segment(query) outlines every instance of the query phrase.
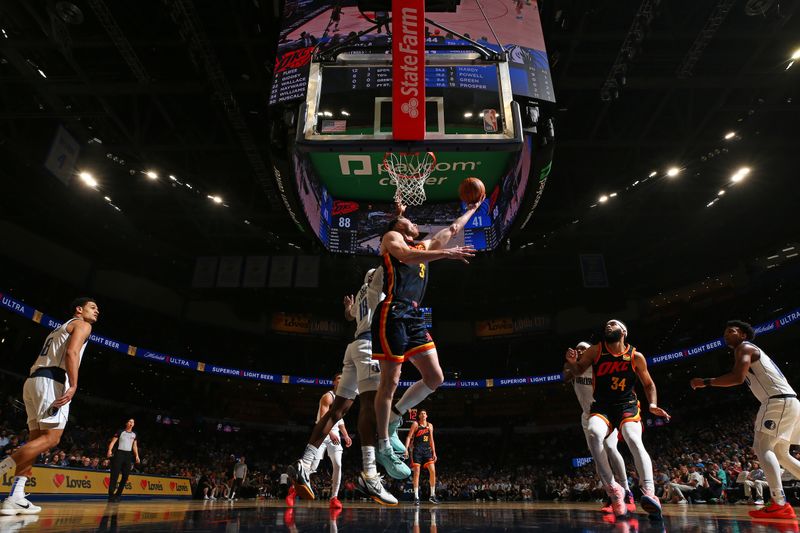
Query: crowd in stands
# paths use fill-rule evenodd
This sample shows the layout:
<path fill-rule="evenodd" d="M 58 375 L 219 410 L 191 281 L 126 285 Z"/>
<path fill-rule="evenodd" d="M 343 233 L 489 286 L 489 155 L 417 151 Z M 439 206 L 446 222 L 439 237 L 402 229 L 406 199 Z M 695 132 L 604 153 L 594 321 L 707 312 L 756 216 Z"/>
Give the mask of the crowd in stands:
<path fill-rule="evenodd" d="M 436 435 L 439 454 L 437 496 L 444 501 L 528 501 L 548 499 L 579 501 L 603 500 L 605 494 L 591 463 L 578 469 L 570 466 L 570 457 L 588 456 L 576 415 L 575 426 L 556 432 L 524 434 L 505 431 L 469 434 L 441 431 Z M 142 413 L 137 422 L 142 461 L 133 472 L 190 477 L 195 498 L 216 499 L 229 498 L 233 464 L 240 455 L 246 455 L 249 466 L 247 481 L 237 497 L 283 498 L 288 490 L 286 469 L 301 449 L 307 434 L 263 428 L 236 428 L 240 431 L 220 431 L 217 425 L 180 421 L 183 426 L 165 425 Z M 678 414 L 670 425 L 648 428 L 644 437 L 653 459 L 657 494 L 667 503 L 715 503 L 741 501 L 759 504 L 770 492 L 751 445 L 753 410 L 723 404 L 712 418 Z M 39 457 L 38 465 L 108 470 L 107 445 L 117 428 L 101 421 L 127 418 L 113 406 L 81 405 L 79 401 L 75 411 L 85 413 L 70 424 L 57 448 Z M 4 455 L 27 440 L 24 414 L 6 378 L 0 381 L 6 398 L 0 409 L 0 449 Z M 361 460 L 357 444 L 345 452 L 345 473 L 339 496 L 343 501 L 361 498 L 354 485 Z M 326 458 L 312 481 L 315 491 L 323 498 L 330 497 L 330 468 Z M 631 488 L 638 495 L 639 478 L 623 442 L 618 445 L 626 460 Z M 400 497 L 410 497 L 410 483 L 386 479 L 391 490 Z M 420 484 L 421 496 L 428 496 L 427 474 L 423 471 Z"/>

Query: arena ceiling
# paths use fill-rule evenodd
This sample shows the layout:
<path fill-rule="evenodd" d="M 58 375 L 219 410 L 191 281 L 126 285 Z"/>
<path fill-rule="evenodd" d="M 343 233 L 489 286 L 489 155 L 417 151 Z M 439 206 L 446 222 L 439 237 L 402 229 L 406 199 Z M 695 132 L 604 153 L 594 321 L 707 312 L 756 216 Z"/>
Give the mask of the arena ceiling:
<path fill-rule="evenodd" d="M 676 284 L 727 268 L 796 235 L 790 216 L 800 197 L 794 168 L 800 139 L 799 64 L 787 69 L 792 52 L 800 47 L 799 1 L 721 0 L 692 2 L 541 0 L 542 18 L 558 103 L 547 111 L 555 117 L 556 149 L 553 170 L 532 224 L 512 235 L 509 248 L 476 261 L 466 283 L 487 283 L 517 298 L 531 298 L 547 282 L 552 299 L 580 284 L 577 253 L 603 252 L 611 278 L 647 295 L 654 279 Z M 0 147 L 5 217 L 72 246 L 102 263 L 124 266 L 176 286 L 188 286 L 195 256 L 281 252 L 323 253 L 313 239 L 300 233 L 284 208 L 269 169 L 267 106 L 280 10 L 275 0 L 105 2 L 101 0 L 31 2 L 10 0 L 0 7 Z M 79 184 L 66 187 L 42 167 L 60 123 L 82 144 L 80 163 L 99 183 L 99 193 Z M 329 272 L 352 270 L 352 258 L 325 259 Z M 744 165 L 752 172 L 733 188 L 730 176 Z M 438 283 L 460 289 L 464 277 Z M 676 177 L 664 175 L 673 166 L 681 170 Z"/>

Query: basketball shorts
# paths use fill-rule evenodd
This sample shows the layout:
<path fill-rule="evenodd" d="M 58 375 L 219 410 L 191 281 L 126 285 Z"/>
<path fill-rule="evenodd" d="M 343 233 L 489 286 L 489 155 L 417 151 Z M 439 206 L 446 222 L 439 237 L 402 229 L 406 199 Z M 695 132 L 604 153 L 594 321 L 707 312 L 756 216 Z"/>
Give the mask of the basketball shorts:
<path fill-rule="evenodd" d="M 788 398 L 771 398 L 762 404 L 757 413 L 755 420 L 755 431 L 765 433 L 775 438 L 795 444 L 800 442 L 800 401 L 795 397 Z"/>
<path fill-rule="evenodd" d="M 434 463 L 433 459 L 432 452 L 429 448 L 420 450 L 421 449 L 414 448 L 412 451 L 412 466 L 420 466 L 425 467 L 430 464 Z"/>
<path fill-rule="evenodd" d="M 622 425 L 628 422 L 641 422 L 641 415 L 639 402 L 636 398 L 628 402 L 617 404 L 608 404 L 600 403 L 595 401 L 592 405 L 590 411 L 590 417 L 598 417 L 604 420 L 608 427 L 608 432 L 607 436 L 617 429 L 621 430 Z"/>
<path fill-rule="evenodd" d="M 430 334 L 425 327 L 423 313 L 419 308 L 403 302 L 391 302 L 387 305 L 385 299 L 376 309 L 372 325 L 373 350 L 372 358 L 378 360 L 384 360 L 402 363 L 415 356 L 425 354 L 435 350 L 435 345 Z"/>
<path fill-rule="evenodd" d="M 372 341 L 367 338 L 359 338 L 347 345 L 343 361 L 342 373 L 339 385 L 337 389 L 337 395 L 353 401 L 359 393 L 377 391 L 380 380 L 380 364 L 372 359 Z"/>
<path fill-rule="evenodd" d="M 41 430 L 64 429 L 67 423 L 70 405 L 66 405 L 53 409 L 52 404 L 63 395 L 66 389 L 66 385 L 47 377 L 29 377 L 25 382 L 23 388 L 23 398 L 26 410 L 28 426 L 29 430 Z"/>

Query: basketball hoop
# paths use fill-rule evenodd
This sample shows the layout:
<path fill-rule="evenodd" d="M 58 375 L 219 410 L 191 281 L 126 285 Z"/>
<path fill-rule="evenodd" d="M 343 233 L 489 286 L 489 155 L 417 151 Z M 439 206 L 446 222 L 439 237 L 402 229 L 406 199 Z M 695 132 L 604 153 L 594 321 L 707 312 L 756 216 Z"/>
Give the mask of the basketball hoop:
<path fill-rule="evenodd" d="M 386 152 L 382 166 L 389 174 L 391 179 L 390 183 L 396 186 L 395 201 L 404 205 L 418 206 L 425 202 L 426 198 L 424 187 L 425 182 L 432 172 L 436 164 L 435 154 L 431 152 Z"/>

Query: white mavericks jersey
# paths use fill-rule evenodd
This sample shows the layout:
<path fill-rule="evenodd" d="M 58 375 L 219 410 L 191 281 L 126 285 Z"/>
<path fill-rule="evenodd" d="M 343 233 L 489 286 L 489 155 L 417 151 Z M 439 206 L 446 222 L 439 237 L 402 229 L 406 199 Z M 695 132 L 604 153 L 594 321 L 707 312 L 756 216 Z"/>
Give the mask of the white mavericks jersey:
<path fill-rule="evenodd" d="M 65 363 L 66 348 L 70 333 L 67 332 L 67 328 L 70 323 L 75 320 L 74 318 L 67 321 L 62 325 L 51 332 L 46 339 L 42 349 L 30 370 L 31 374 L 39 368 L 52 367 L 58 367 L 66 370 Z M 80 349 L 79 356 L 79 365 L 88 342 L 88 339 Z"/>
<path fill-rule="evenodd" d="M 588 416 L 590 412 L 591 406 L 594 400 L 593 395 L 593 370 L 590 366 L 582 375 L 574 378 L 573 385 L 576 396 L 580 404 L 584 414 Z"/>
<path fill-rule="evenodd" d="M 762 403 L 767 402 L 771 397 L 783 395 L 795 395 L 795 390 L 791 387 L 783 374 L 777 366 L 762 349 L 751 343 L 749 343 L 758 349 L 760 353 L 760 359 L 755 362 L 751 362 L 747 376 L 745 380 L 751 391 L 758 400 Z"/>
<path fill-rule="evenodd" d="M 342 422 L 342 418 L 341 420 L 336 421 L 331 430 L 332 431 L 336 433 L 338 436 L 339 432 L 339 426 Z M 328 395 L 329 393 L 332 397 L 332 399 L 335 399 L 336 397 L 335 393 L 332 390 L 327 392 Z M 320 418 L 318 410 L 318 415 L 316 421 L 315 419 L 315 423 L 319 422 Z"/>
<path fill-rule="evenodd" d="M 356 339 L 363 334 L 371 331 L 371 324 L 376 306 L 386 297 L 382 291 L 383 281 L 383 266 L 377 268 L 373 274 L 371 283 L 368 284 L 366 278 L 364 284 L 360 288 L 350 312 L 357 322 L 357 326 L 355 334 Z"/>

